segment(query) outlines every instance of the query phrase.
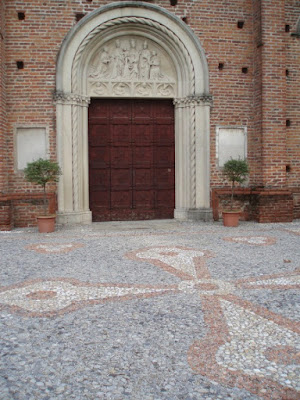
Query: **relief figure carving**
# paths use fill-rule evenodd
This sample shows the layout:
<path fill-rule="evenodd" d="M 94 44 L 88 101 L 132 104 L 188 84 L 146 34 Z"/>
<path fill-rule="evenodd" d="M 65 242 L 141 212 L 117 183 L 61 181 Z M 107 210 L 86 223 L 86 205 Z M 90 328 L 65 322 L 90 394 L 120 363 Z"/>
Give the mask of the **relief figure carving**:
<path fill-rule="evenodd" d="M 169 77 L 161 71 L 161 59 L 156 50 L 149 51 L 149 46 L 147 41 L 144 41 L 141 48 L 137 50 L 137 41 L 131 38 L 129 47 L 123 43 L 123 48 L 121 42 L 118 38 L 115 42 L 115 48 L 110 50 L 109 46 L 105 46 L 101 49 L 99 57 L 94 62 L 90 68 L 89 78 L 100 79 L 110 79 L 122 81 L 127 80 L 141 81 L 146 80 L 157 81 L 159 80 L 170 81 Z"/>
<path fill-rule="evenodd" d="M 88 77 L 89 79 L 89 87 L 93 93 L 104 95 L 108 88 L 104 88 L 101 84 L 109 85 L 114 96 L 130 95 L 135 96 L 153 96 L 157 95 L 163 97 L 174 95 L 175 81 L 174 70 L 171 63 L 163 52 L 157 49 L 158 45 L 146 40 L 135 38 L 122 37 L 109 42 L 100 48 L 90 65 Z"/>
<path fill-rule="evenodd" d="M 151 53 L 149 49 L 148 48 L 148 44 L 146 40 L 143 45 L 143 50 L 141 51 L 139 65 L 140 74 L 140 78 L 144 80 L 144 79 L 148 80 L 150 77 L 150 65 Z"/>
<path fill-rule="evenodd" d="M 94 78 L 108 78 L 110 74 L 110 63 L 111 59 L 108 52 L 108 48 L 106 46 L 102 49 L 102 53 L 100 55 L 97 65 L 93 65 L 90 76 Z"/>
<path fill-rule="evenodd" d="M 139 83 L 137 84 L 135 90 L 136 88 L 136 93 L 137 93 L 143 96 L 149 96 L 151 94 L 151 90 L 152 88 L 151 83 L 147 83 L 143 82 L 144 83 Z"/>
<path fill-rule="evenodd" d="M 163 78 L 163 76 L 160 71 L 160 59 L 158 56 L 156 51 L 152 51 L 152 53 L 150 63 L 150 79 L 153 80 L 157 80 L 161 78 Z"/>
<path fill-rule="evenodd" d="M 124 73 L 123 77 L 131 80 L 134 79 L 138 78 L 139 73 L 138 68 L 138 66 L 139 54 L 136 48 L 136 41 L 133 39 L 131 39 L 130 44 L 130 49 L 125 52 L 125 62 Z"/>
<path fill-rule="evenodd" d="M 124 67 L 125 63 L 125 55 L 121 46 L 120 40 L 117 39 L 115 43 L 116 48 L 114 50 L 112 58 L 113 66 L 111 78 L 114 79 L 123 76 Z"/>

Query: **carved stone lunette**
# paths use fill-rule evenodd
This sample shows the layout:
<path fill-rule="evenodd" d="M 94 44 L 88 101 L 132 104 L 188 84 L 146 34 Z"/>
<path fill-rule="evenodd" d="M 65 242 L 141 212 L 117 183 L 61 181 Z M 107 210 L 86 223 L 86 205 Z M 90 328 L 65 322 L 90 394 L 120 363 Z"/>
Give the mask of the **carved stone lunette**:
<path fill-rule="evenodd" d="M 100 48 L 92 59 L 88 71 L 88 91 L 90 95 L 121 97 L 152 97 L 171 98 L 175 96 L 176 90 L 176 80 L 174 68 L 170 59 L 150 40 L 146 40 L 142 38 L 123 36 L 115 40 L 109 42 Z"/>

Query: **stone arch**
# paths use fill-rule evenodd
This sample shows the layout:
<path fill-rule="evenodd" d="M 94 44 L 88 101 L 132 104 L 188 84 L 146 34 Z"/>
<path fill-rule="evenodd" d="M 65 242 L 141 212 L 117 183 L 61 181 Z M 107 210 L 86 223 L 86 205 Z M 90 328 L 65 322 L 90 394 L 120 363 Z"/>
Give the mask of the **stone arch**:
<path fill-rule="evenodd" d="M 116 2 L 100 8 L 89 14 L 73 27 L 63 42 L 57 62 L 56 91 L 55 95 L 57 122 L 57 139 L 58 159 L 63 171 L 58 190 L 58 217 L 60 223 L 87 223 L 91 221 L 91 213 L 89 209 L 88 186 L 88 105 L 91 97 L 115 97 L 119 95 L 111 90 L 119 84 L 114 79 L 101 77 L 101 71 L 95 74 L 95 79 L 89 74 L 91 62 L 99 49 L 108 48 L 118 39 L 125 41 L 134 38 L 138 41 L 146 40 L 155 50 L 159 51 L 167 71 L 173 76 L 168 78 L 163 87 L 169 89 L 162 92 L 159 88 L 167 74 L 162 72 L 160 76 L 161 81 L 150 79 L 144 84 L 149 88 L 149 93 L 136 90 L 140 84 L 139 80 L 129 80 L 126 84 L 132 89 L 122 97 L 157 97 L 172 98 L 175 106 L 175 205 L 174 216 L 179 219 L 207 219 L 211 215 L 209 197 L 210 188 L 209 179 L 209 117 L 211 102 L 209 91 L 208 66 L 204 52 L 196 36 L 180 19 L 158 6 L 140 2 Z M 94 82 L 97 87 L 111 88 L 106 92 L 94 92 Z"/>

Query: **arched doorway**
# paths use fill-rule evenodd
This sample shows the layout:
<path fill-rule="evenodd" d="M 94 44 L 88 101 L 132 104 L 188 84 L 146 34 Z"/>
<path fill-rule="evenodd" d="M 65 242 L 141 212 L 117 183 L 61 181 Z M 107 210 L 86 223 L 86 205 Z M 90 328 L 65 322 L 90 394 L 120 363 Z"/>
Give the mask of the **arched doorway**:
<path fill-rule="evenodd" d="M 81 20 L 70 32 L 63 43 L 59 56 L 57 66 L 56 104 L 57 110 L 57 140 L 58 158 L 63 171 L 58 193 L 59 219 L 60 223 L 86 223 L 91 221 L 91 212 L 89 207 L 88 152 L 88 108 L 91 98 L 156 99 L 172 99 L 175 110 L 175 204 L 174 217 L 180 219 L 206 219 L 211 215 L 209 199 L 209 115 L 211 103 L 209 92 L 208 71 L 205 55 L 198 40 L 191 30 L 179 19 L 162 8 L 147 3 L 131 2 L 117 2 L 96 10 Z"/>

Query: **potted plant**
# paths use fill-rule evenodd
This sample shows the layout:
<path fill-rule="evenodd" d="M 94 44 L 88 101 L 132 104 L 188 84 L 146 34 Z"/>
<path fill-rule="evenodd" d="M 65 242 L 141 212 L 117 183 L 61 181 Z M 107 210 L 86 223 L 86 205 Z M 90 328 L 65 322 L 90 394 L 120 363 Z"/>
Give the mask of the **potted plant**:
<path fill-rule="evenodd" d="M 242 211 L 233 208 L 234 192 L 236 182 L 237 183 L 242 183 L 246 180 L 249 173 L 249 169 L 248 164 L 246 160 L 236 159 L 230 159 L 224 164 L 223 169 L 223 173 L 225 177 L 231 184 L 231 188 L 230 209 L 228 210 L 223 210 L 222 214 L 223 216 L 223 222 L 224 226 L 228 226 L 233 227 L 238 226 L 240 213 Z"/>
<path fill-rule="evenodd" d="M 37 217 L 39 232 L 44 233 L 53 232 L 55 228 L 55 222 L 56 214 L 48 214 L 47 209 L 46 188 L 47 182 L 57 182 L 61 173 L 61 170 L 57 162 L 40 158 L 40 159 L 27 164 L 27 166 L 24 170 L 25 177 L 27 181 L 37 184 L 42 186 L 43 190 L 43 199 L 44 215 Z"/>

